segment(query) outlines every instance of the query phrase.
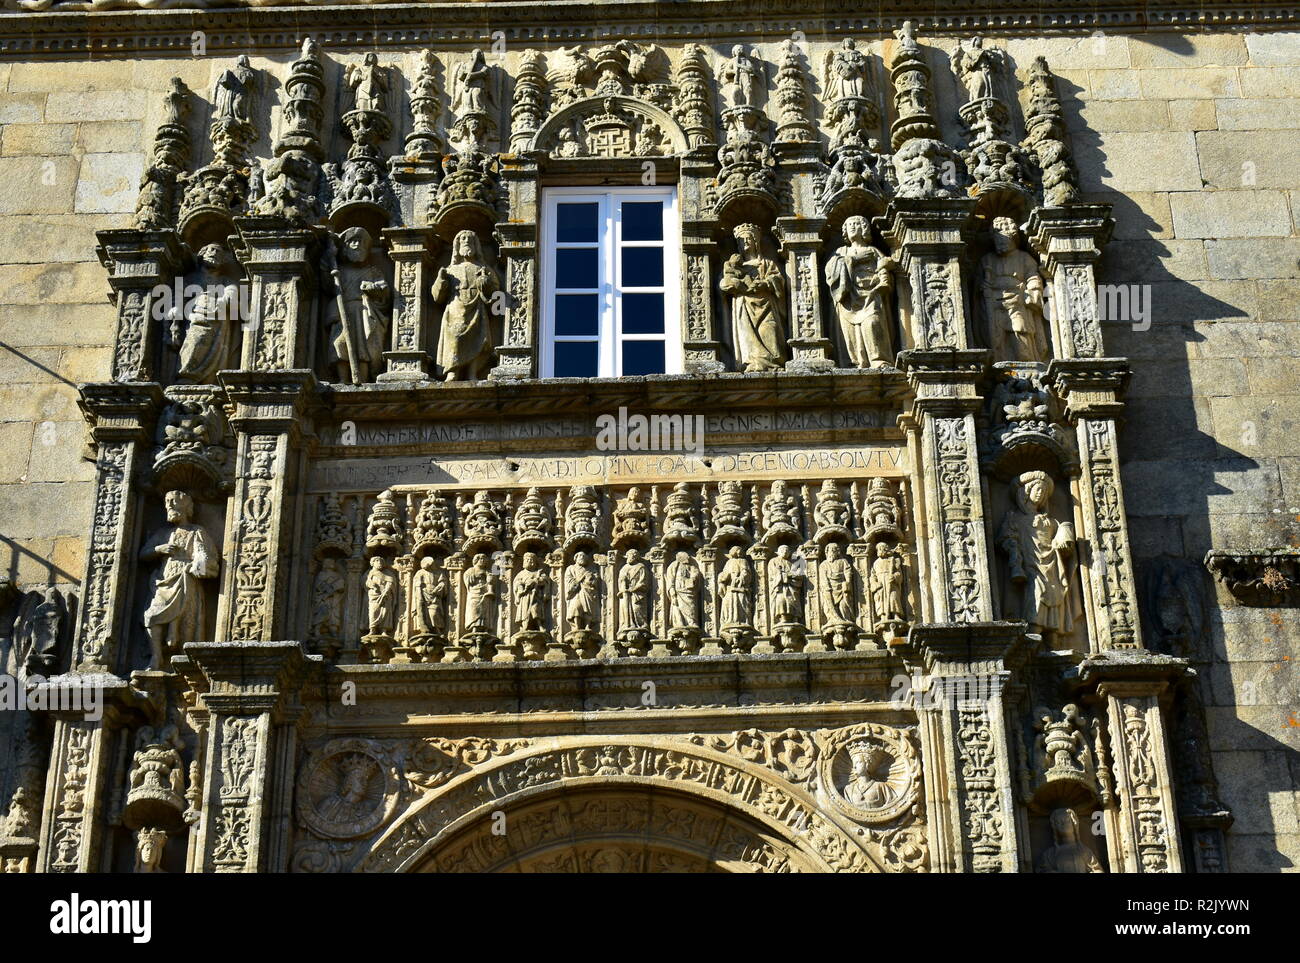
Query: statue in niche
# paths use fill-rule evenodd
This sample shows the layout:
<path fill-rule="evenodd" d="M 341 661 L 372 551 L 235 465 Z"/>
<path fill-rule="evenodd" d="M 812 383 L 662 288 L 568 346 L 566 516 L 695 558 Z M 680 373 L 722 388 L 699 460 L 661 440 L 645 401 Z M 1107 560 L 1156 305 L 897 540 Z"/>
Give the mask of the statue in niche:
<path fill-rule="evenodd" d="M 678 551 L 666 574 L 668 605 L 668 626 L 670 630 L 700 630 L 699 614 L 700 588 L 703 576 L 694 558 L 686 551 Z"/>
<path fill-rule="evenodd" d="M 188 305 L 185 333 L 179 347 L 179 368 L 176 379 L 180 383 L 210 383 L 217 371 L 229 364 L 232 323 L 242 319 L 238 284 L 240 272 L 238 264 L 225 246 L 215 243 L 202 247 L 196 255 L 197 275 L 195 282 L 202 290 Z M 173 319 L 172 342 L 179 340 L 178 319 Z"/>
<path fill-rule="evenodd" d="M 747 372 L 781 369 L 784 365 L 786 347 L 785 324 L 785 281 L 779 265 L 761 252 L 761 230 L 756 224 L 741 224 L 733 231 L 739 251 L 730 257 L 724 265 L 720 288 L 732 302 L 733 342 L 738 364 Z"/>
<path fill-rule="evenodd" d="M 398 576 L 384 556 L 373 556 L 370 563 L 371 569 L 367 576 L 365 584 L 368 602 L 368 635 L 391 638 L 396 628 L 397 610 Z"/>
<path fill-rule="evenodd" d="M 435 567 L 435 560 L 427 555 L 421 561 L 412 583 L 413 602 L 412 631 L 414 636 L 430 636 L 445 637 L 447 632 L 447 618 L 449 587 L 446 573 Z"/>
<path fill-rule="evenodd" d="M 725 630 L 730 629 L 751 628 L 753 624 L 753 600 L 754 578 L 753 573 L 741 547 L 733 545 L 728 551 L 728 558 L 718 578 L 719 590 L 721 594 L 720 627 Z"/>
<path fill-rule="evenodd" d="M 523 631 L 545 631 L 551 580 L 546 571 L 541 568 L 538 554 L 529 552 L 524 555 L 522 569 L 515 575 L 512 585 L 515 607 L 515 618 L 516 628 Z"/>
<path fill-rule="evenodd" d="M 904 602 L 902 552 L 900 548 L 883 542 L 877 542 L 874 549 L 874 558 L 871 563 L 870 574 L 872 601 L 877 622 L 876 626 L 877 632 L 901 626 L 904 621 Z"/>
<path fill-rule="evenodd" d="M 314 577 L 312 589 L 312 634 L 320 639 L 336 639 L 340 637 L 342 624 L 342 608 L 346 585 L 345 577 L 334 557 L 326 557 L 321 561 L 319 570 Z"/>
<path fill-rule="evenodd" d="M 351 64 L 347 66 L 344 75 L 345 84 L 352 90 L 353 110 L 385 113 L 389 81 L 385 68 L 379 66 L 376 54 L 371 52 L 366 54 L 362 64 Z"/>
<path fill-rule="evenodd" d="M 204 630 L 206 606 L 201 580 L 215 578 L 219 572 L 220 557 L 214 542 L 204 529 L 192 521 L 194 509 L 193 499 L 184 491 L 172 490 L 164 496 L 167 525 L 159 529 L 147 540 L 140 553 L 141 559 L 148 561 L 163 559 L 143 620 L 150 638 L 153 668 L 164 667 L 164 651 L 175 651 L 186 642 L 200 641 Z"/>
<path fill-rule="evenodd" d="M 859 368 L 886 368 L 893 363 L 891 293 L 896 262 L 871 246 L 868 222 L 865 217 L 855 215 L 848 218 L 843 225 L 844 244 L 827 261 L 825 274 L 852 365 Z"/>
<path fill-rule="evenodd" d="M 243 124 L 252 124 L 250 105 L 256 88 L 256 74 L 252 69 L 247 55 L 240 55 L 237 60 L 235 66 L 222 72 L 216 82 L 213 95 L 213 122 L 228 121 Z"/>
<path fill-rule="evenodd" d="M 988 326 L 988 336 L 995 360 L 1046 362 L 1049 358 L 1043 307 L 1044 279 L 1033 256 L 1020 248 L 1018 227 L 1012 218 L 998 217 L 993 222 L 991 234 L 994 247 L 980 261 L 980 291 Z"/>
<path fill-rule="evenodd" d="M 599 625 L 600 579 L 597 570 L 591 563 L 591 557 L 586 551 L 578 551 L 565 571 L 566 616 L 570 629 L 574 632 L 597 633 Z"/>
<path fill-rule="evenodd" d="M 772 606 L 772 621 L 775 626 L 803 623 L 802 593 L 805 577 L 791 557 L 791 549 L 787 543 L 777 547 L 776 553 L 768 563 L 768 590 Z"/>
<path fill-rule="evenodd" d="M 432 287 L 432 297 L 435 304 L 444 306 L 436 360 L 444 374 L 444 380 L 483 380 L 489 370 L 494 350 L 491 331 L 492 301 L 502 289 L 500 276 L 494 267 L 488 264 L 477 235 L 472 230 L 461 230 L 454 239 L 451 264 L 439 271 Z"/>
<path fill-rule="evenodd" d="M 325 319 L 330 328 L 331 359 L 335 365 L 340 383 L 362 384 L 370 382 L 382 367 L 382 353 L 390 319 L 391 288 L 382 268 L 372 255 L 373 240 L 364 228 L 352 227 L 338 237 L 343 260 L 329 258 L 335 296 L 325 302 Z"/>
<path fill-rule="evenodd" d="M 135 873 L 162 873 L 161 864 L 167 839 L 167 834 L 164 830 L 152 827 L 143 827 L 137 831 Z"/>
<path fill-rule="evenodd" d="M 481 552 L 475 556 L 471 567 L 466 570 L 462 577 L 466 595 L 465 628 L 468 633 L 495 636 L 498 622 L 498 577 L 492 570 L 490 556 Z"/>
<path fill-rule="evenodd" d="M 1054 489 L 1054 482 L 1044 471 L 1030 471 L 1019 476 L 1015 491 L 1015 505 L 1006 512 L 998 529 L 997 543 L 1007 557 L 1010 587 L 1020 591 L 1019 605 L 1009 598 L 1005 611 L 1013 617 L 1025 620 L 1031 631 L 1047 634 L 1071 632 L 1074 620 L 1070 584 L 1076 563 L 1074 530 L 1071 522 L 1057 522 L 1049 513 L 1050 499 Z"/>
<path fill-rule="evenodd" d="M 469 62 L 463 62 L 458 65 L 453 76 L 453 90 L 452 110 L 459 119 L 471 114 L 489 113 L 491 69 L 486 63 L 485 56 L 481 49 L 475 49 Z"/>
<path fill-rule="evenodd" d="M 734 45 L 731 52 L 731 58 L 723 62 L 718 73 L 718 77 L 726 104 L 730 107 L 750 106 L 758 107 L 762 89 L 766 86 L 765 72 L 762 64 L 749 54 L 744 45 Z"/>
<path fill-rule="evenodd" d="M 634 486 L 629 489 L 627 496 L 617 502 L 613 515 L 612 541 L 616 544 L 623 542 L 649 538 L 649 512 L 642 498 L 640 489 Z"/>
<path fill-rule="evenodd" d="M 650 581 L 649 567 L 641 559 L 640 552 L 635 549 L 629 549 L 624 556 L 624 563 L 620 570 L 618 581 L 620 635 L 629 632 L 638 633 L 646 632 L 649 628 L 648 613 L 648 600 Z"/>
<path fill-rule="evenodd" d="M 24 597 L 13 625 L 15 665 L 30 674 L 48 675 L 54 671 L 58 662 L 60 646 L 64 635 L 63 626 L 66 609 L 64 599 L 54 586 L 48 586 L 42 596 L 32 592 Z"/>
<path fill-rule="evenodd" d="M 850 98 L 869 98 L 870 69 L 868 56 L 858 49 L 854 38 L 842 39 L 840 46 L 827 52 L 823 71 L 826 102 Z"/>
<path fill-rule="evenodd" d="M 1037 865 L 1037 871 L 1041 873 L 1100 873 L 1104 871 L 1095 855 L 1079 841 L 1079 822 L 1077 814 L 1069 808 L 1058 808 L 1051 813 L 1050 824 L 1053 836 L 1053 844 L 1044 851 Z"/>
<path fill-rule="evenodd" d="M 975 36 L 967 40 L 962 40 L 949 59 L 954 72 L 965 87 L 970 101 L 994 97 L 994 78 L 1007 62 L 1005 52 L 996 48 L 985 48 L 982 36 Z"/>
<path fill-rule="evenodd" d="M 850 561 L 844 557 L 839 543 L 831 542 L 826 546 L 824 559 L 820 567 L 821 585 L 820 598 L 826 624 L 832 626 L 852 625 L 856 623 L 856 597 L 854 589 L 853 570 Z"/>

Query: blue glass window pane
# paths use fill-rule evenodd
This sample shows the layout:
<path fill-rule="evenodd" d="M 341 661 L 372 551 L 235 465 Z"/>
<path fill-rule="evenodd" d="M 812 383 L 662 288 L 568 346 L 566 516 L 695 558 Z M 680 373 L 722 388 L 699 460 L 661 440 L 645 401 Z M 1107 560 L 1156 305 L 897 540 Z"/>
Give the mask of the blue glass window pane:
<path fill-rule="evenodd" d="M 656 241 L 663 240 L 663 202 L 625 202 L 621 205 L 622 237 L 623 241 Z"/>
<path fill-rule="evenodd" d="M 665 347 L 663 341 L 624 341 L 622 347 L 622 374 L 626 376 L 660 374 L 665 372 Z"/>
<path fill-rule="evenodd" d="M 664 295 L 660 293 L 628 293 L 621 296 L 622 312 L 622 330 L 624 334 L 664 334 Z"/>
<path fill-rule="evenodd" d="M 554 373 L 556 377 L 595 377 L 598 372 L 598 343 L 593 342 L 556 342 Z"/>
<path fill-rule="evenodd" d="M 596 249 L 560 249 L 555 252 L 556 256 L 556 274 L 555 287 L 560 288 L 598 288 L 598 253 Z"/>
<path fill-rule="evenodd" d="M 557 229 L 557 242 L 584 242 L 593 243 L 597 241 L 599 204 L 595 203 L 562 203 L 556 205 Z"/>
<path fill-rule="evenodd" d="M 622 287 L 658 287 L 664 284 L 663 249 L 656 247 L 626 247 L 621 250 L 621 262 L 622 268 L 621 283 Z"/>
<path fill-rule="evenodd" d="M 555 335 L 560 336 L 594 336 L 598 334 L 599 295 L 594 294 L 579 294 L 575 295 L 555 295 Z"/>

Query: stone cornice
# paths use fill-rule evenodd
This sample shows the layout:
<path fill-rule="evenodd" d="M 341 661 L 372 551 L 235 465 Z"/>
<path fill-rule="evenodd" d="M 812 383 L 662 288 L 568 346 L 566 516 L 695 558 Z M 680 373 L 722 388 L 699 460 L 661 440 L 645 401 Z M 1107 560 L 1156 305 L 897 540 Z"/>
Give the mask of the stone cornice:
<path fill-rule="evenodd" d="M 324 46 L 483 46 L 491 42 L 493 31 L 501 30 L 508 42 L 544 46 L 610 36 L 652 38 L 659 42 L 789 35 L 794 31 L 888 35 L 907 19 L 915 20 L 924 36 L 971 32 L 1022 33 L 1159 30 L 1213 27 L 1287 27 L 1300 19 L 1300 5 L 1284 2 L 1192 4 L 1182 0 L 1148 0 L 1144 3 L 1064 0 L 1045 5 L 1038 0 L 964 0 L 949 3 L 937 14 L 933 3 L 909 2 L 879 16 L 848 0 L 698 0 L 689 3 L 648 0 L 567 0 L 544 2 L 445 3 L 349 3 L 320 6 L 297 0 L 266 6 L 235 0 L 221 9 L 200 9 L 207 0 L 180 0 L 192 9 L 89 11 L 61 10 L 57 1 L 50 12 L 5 11 L 0 17 L 0 56 L 175 53 L 189 56 L 194 30 L 204 30 L 208 50 L 291 49 L 310 33 Z M 138 0 L 121 0 L 124 7 Z"/>

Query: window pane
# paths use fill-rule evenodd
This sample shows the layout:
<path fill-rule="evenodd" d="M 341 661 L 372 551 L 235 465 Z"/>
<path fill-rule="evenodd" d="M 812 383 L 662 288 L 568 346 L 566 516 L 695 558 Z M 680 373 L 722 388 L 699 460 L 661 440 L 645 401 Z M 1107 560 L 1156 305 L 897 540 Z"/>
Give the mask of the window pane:
<path fill-rule="evenodd" d="M 658 287 L 664 284 L 663 249 L 656 247 L 626 247 L 621 250 L 621 262 L 622 268 L 621 287 Z"/>
<path fill-rule="evenodd" d="M 664 295 L 660 293 L 628 293 L 621 296 L 622 314 L 622 333 L 627 334 L 664 334 Z"/>
<path fill-rule="evenodd" d="M 560 288 L 598 288 L 598 249 L 591 249 L 560 249 L 556 251 L 556 274 L 555 287 Z"/>
<path fill-rule="evenodd" d="M 663 202 L 625 202 L 621 205 L 622 223 L 622 240 L 627 241 L 652 241 L 663 240 Z"/>
<path fill-rule="evenodd" d="M 562 203 L 556 205 L 557 229 L 557 242 L 597 242 L 599 204 L 595 203 Z"/>
<path fill-rule="evenodd" d="M 594 294 L 580 294 L 576 295 L 555 295 L 555 335 L 560 336 L 594 336 L 598 334 L 599 295 Z"/>
<path fill-rule="evenodd" d="M 624 341 L 622 345 L 622 374 L 627 376 L 665 373 L 665 347 L 663 341 Z"/>
<path fill-rule="evenodd" d="M 556 377 L 595 377 L 598 373 L 598 342 L 556 342 L 554 373 Z"/>

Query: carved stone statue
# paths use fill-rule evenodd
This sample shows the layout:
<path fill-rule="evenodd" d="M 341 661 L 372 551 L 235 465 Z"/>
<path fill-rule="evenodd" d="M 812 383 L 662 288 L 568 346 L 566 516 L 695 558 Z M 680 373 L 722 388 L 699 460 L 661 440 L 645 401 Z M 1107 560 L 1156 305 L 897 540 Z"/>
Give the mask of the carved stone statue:
<path fill-rule="evenodd" d="M 826 530 L 834 531 L 847 530 L 850 516 L 850 509 L 838 487 L 832 479 L 824 479 L 817 495 L 814 517 L 819 531 Z"/>
<path fill-rule="evenodd" d="M 202 640 L 206 608 L 201 580 L 215 578 L 219 572 L 220 556 L 212 539 L 202 527 L 192 521 L 194 506 L 191 497 L 185 492 L 174 490 L 165 494 L 164 503 L 168 524 L 154 532 L 141 549 L 140 557 L 145 561 L 162 560 L 161 567 L 155 579 L 153 593 L 144 614 L 144 623 L 149 633 L 152 651 L 152 668 L 163 668 L 165 651 L 174 651 L 186 642 Z"/>
<path fill-rule="evenodd" d="M 161 862 L 164 854 L 167 835 L 166 831 L 152 827 L 143 827 L 137 831 L 135 873 L 162 873 Z"/>
<path fill-rule="evenodd" d="M 639 550 L 631 549 L 626 552 L 623 565 L 620 570 L 618 580 L 619 612 L 619 633 L 621 637 L 628 633 L 643 633 L 649 630 L 648 605 L 650 582 L 649 567 L 642 561 Z"/>
<path fill-rule="evenodd" d="M 426 556 L 421 561 L 412 583 L 413 606 L 412 619 L 412 632 L 414 636 L 430 636 L 445 637 L 447 632 L 447 617 L 449 589 L 446 573 L 436 567 L 434 558 Z"/>
<path fill-rule="evenodd" d="M 452 109 L 459 119 L 469 114 L 481 114 L 490 112 L 491 94 L 490 84 L 491 78 L 491 69 L 486 63 L 485 55 L 481 49 L 474 49 L 470 62 L 458 64 L 453 77 L 453 88 Z"/>
<path fill-rule="evenodd" d="M 466 605 L 465 610 L 465 630 L 471 634 L 496 635 L 498 619 L 498 578 L 491 568 L 491 559 L 487 554 L 481 553 L 475 556 L 471 567 L 467 569 L 462 577 L 465 590 Z"/>
<path fill-rule="evenodd" d="M 884 542 L 877 542 L 874 550 L 875 556 L 870 569 L 870 588 L 876 621 L 876 630 L 882 632 L 888 629 L 900 627 L 904 621 L 904 583 L 901 550 Z"/>
<path fill-rule="evenodd" d="M 818 570 L 821 577 L 820 598 L 825 623 L 831 626 L 856 625 L 856 596 L 852 565 L 844 556 L 840 544 L 833 542 L 826 546 L 824 559 Z"/>
<path fill-rule="evenodd" d="M 66 615 L 66 602 L 55 586 L 48 586 L 43 594 L 29 593 L 23 598 L 13 624 L 14 664 L 32 675 L 49 675 L 56 669 L 60 658 L 60 651 L 65 634 L 63 629 Z"/>
<path fill-rule="evenodd" d="M 802 624 L 803 620 L 803 589 L 805 577 L 792 560 L 790 545 L 782 544 L 768 563 L 768 591 L 771 602 L 771 618 L 774 626 Z"/>
<path fill-rule="evenodd" d="M 187 305 L 185 315 L 187 323 L 179 351 L 179 368 L 176 380 L 182 383 L 210 383 L 218 370 L 229 366 L 233 323 L 242 320 L 238 285 L 240 270 L 232 255 L 224 245 L 214 243 L 202 247 L 196 255 L 197 275 L 194 282 L 201 290 Z"/>
<path fill-rule="evenodd" d="M 827 260 L 825 274 L 851 362 L 854 367 L 889 367 L 893 361 L 892 315 L 890 299 L 896 263 L 871 245 L 868 223 L 865 217 L 855 215 L 848 218 L 843 225 L 843 235 L 846 243 Z"/>
<path fill-rule="evenodd" d="M 345 577 L 339 567 L 337 560 L 331 556 L 322 559 L 319 570 L 314 577 L 312 589 L 312 634 L 315 638 L 329 640 L 337 639 L 341 634 L 343 601 L 346 587 Z"/>
<path fill-rule="evenodd" d="M 664 536 L 676 539 L 693 541 L 699 534 L 695 513 L 695 499 L 686 482 L 677 482 L 667 497 L 665 511 Z"/>
<path fill-rule="evenodd" d="M 252 124 L 251 103 L 256 87 L 256 75 L 251 67 L 247 55 L 240 55 L 234 67 L 224 71 L 219 75 L 214 88 L 213 99 L 213 122 L 224 121 L 231 121 L 242 124 Z"/>
<path fill-rule="evenodd" d="M 365 229 L 355 226 L 343 232 L 339 239 L 343 257 L 331 270 L 335 290 L 333 298 L 326 300 L 325 317 L 330 327 L 331 359 L 336 366 L 340 383 L 367 384 L 381 369 L 384 344 L 390 318 L 391 287 L 382 268 L 372 256 L 373 240 Z"/>
<path fill-rule="evenodd" d="M 786 355 L 785 312 L 785 281 L 779 265 L 761 252 L 761 231 L 756 224 L 742 224 L 734 230 L 739 252 L 731 256 L 724 265 L 720 288 L 731 300 L 734 347 L 738 364 L 747 372 L 781 369 Z"/>
<path fill-rule="evenodd" d="M 760 103 L 761 92 L 766 85 L 765 72 L 762 64 L 751 56 L 743 45 L 734 45 L 731 52 L 731 58 L 723 62 L 718 71 L 718 77 L 724 100 L 729 107 L 747 106 L 756 107 Z"/>
<path fill-rule="evenodd" d="M 719 624 L 723 630 L 753 628 L 753 600 L 754 578 L 749 562 L 740 546 L 732 546 L 728 551 L 728 558 L 718 578 L 718 583 L 721 599 Z"/>
<path fill-rule="evenodd" d="M 389 88 L 389 81 L 386 69 L 379 66 L 376 54 L 371 52 L 366 54 L 362 64 L 351 64 L 347 66 L 344 75 L 345 82 L 352 92 L 353 110 L 371 111 L 384 114 L 387 109 L 386 99 Z"/>
<path fill-rule="evenodd" d="M 1019 230 L 1011 218 L 999 217 L 994 220 L 991 234 L 995 248 L 983 256 L 980 263 L 980 291 L 988 326 L 988 336 L 995 360 L 1046 362 L 1049 357 L 1043 306 L 1044 280 L 1033 256 L 1019 247 Z"/>
<path fill-rule="evenodd" d="M 391 490 L 386 489 L 378 495 L 376 503 L 372 508 L 368 519 L 366 533 L 366 543 L 368 548 L 395 548 L 400 545 L 403 535 L 401 519 Z"/>
<path fill-rule="evenodd" d="M 396 628 L 397 612 L 398 576 L 383 556 L 373 556 L 370 563 L 371 567 L 365 583 L 368 602 L 368 634 L 377 637 L 391 638 Z"/>
<path fill-rule="evenodd" d="M 840 46 L 828 52 L 826 56 L 824 75 L 824 89 L 826 102 L 850 98 L 869 98 L 870 66 L 866 54 L 859 50 L 853 38 L 842 39 Z"/>
<path fill-rule="evenodd" d="M 566 619 L 572 632 L 597 632 L 599 627 L 600 579 L 597 570 L 591 563 L 591 557 L 586 551 L 575 552 L 573 561 L 565 570 Z"/>
<path fill-rule="evenodd" d="M 666 588 L 668 604 L 668 630 L 698 630 L 700 626 L 699 614 L 702 574 L 694 558 L 685 551 L 678 551 L 666 574 L 667 584 Z"/>
<path fill-rule="evenodd" d="M 970 101 L 994 97 L 994 78 L 1006 63 L 1006 52 L 996 48 L 985 48 L 982 37 L 976 36 L 968 40 L 962 40 L 951 56 L 950 60 L 953 70 L 964 86 Z"/>
<path fill-rule="evenodd" d="M 642 498 L 640 488 L 633 486 L 625 497 L 617 502 L 613 515 L 612 542 L 616 546 L 629 542 L 645 541 L 649 536 L 649 512 Z"/>
<path fill-rule="evenodd" d="M 472 230 L 462 230 L 454 238 L 451 264 L 439 271 L 432 287 L 432 297 L 435 304 L 444 306 L 436 360 L 446 380 L 480 380 L 487 376 L 493 357 L 491 325 L 493 299 L 501 289 L 501 279 L 496 269 L 487 262 L 477 235 Z"/>
<path fill-rule="evenodd" d="M 1037 871 L 1043 873 L 1100 873 L 1104 872 L 1095 855 L 1078 840 L 1079 824 L 1077 813 L 1067 808 L 1058 808 L 1051 813 L 1050 820 L 1054 843 L 1044 851 L 1037 864 Z"/>
<path fill-rule="evenodd" d="M 512 592 L 514 599 L 516 628 L 523 631 L 545 631 L 546 620 L 551 583 L 551 579 L 545 570 L 541 568 L 537 553 L 529 552 L 524 555 L 522 569 L 515 575 L 512 585 Z"/>
<path fill-rule="evenodd" d="M 1047 633 L 1069 633 L 1074 621 L 1070 584 L 1076 563 L 1074 530 L 1071 522 L 1057 522 L 1048 512 L 1054 482 L 1044 471 L 1031 471 L 1020 475 L 1015 492 L 1015 505 L 1006 512 L 999 527 L 997 541 L 1006 556 L 1010 588 L 1018 591 L 1020 597 L 1017 605 L 1014 592 L 1010 592 L 1006 612 L 1013 617 L 1025 619 L 1032 631 Z"/>

